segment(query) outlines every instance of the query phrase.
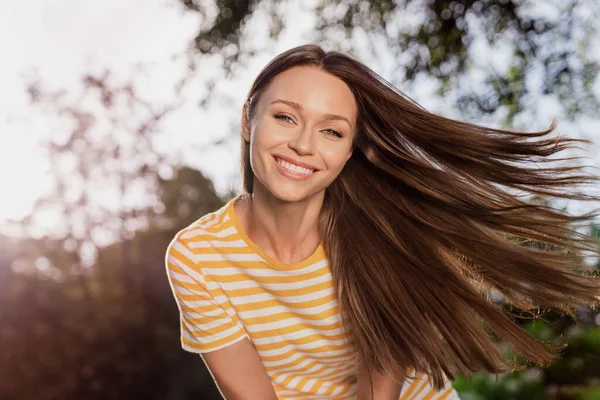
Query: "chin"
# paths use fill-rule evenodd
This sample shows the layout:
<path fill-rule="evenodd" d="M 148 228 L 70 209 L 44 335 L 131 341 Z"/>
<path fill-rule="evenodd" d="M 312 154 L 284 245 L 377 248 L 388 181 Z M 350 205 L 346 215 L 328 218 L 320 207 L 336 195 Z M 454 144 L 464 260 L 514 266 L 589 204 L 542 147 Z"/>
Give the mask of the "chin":
<path fill-rule="evenodd" d="M 276 198 L 281 201 L 286 202 L 298 202 L 306 200 L 313 197 L 319 193 L 308 192 L 297 187 L 280 187 L 273 187 L 269 188 L 269 192 Z"/>
<path fill-rule="evenodd" d="M 283 202 L 299 202 L 304 200 L 310 197 L 304 193 L 300 193 L 296 191 L 274 190 L 271 191 L 271 193 L 274 197 Z"/>

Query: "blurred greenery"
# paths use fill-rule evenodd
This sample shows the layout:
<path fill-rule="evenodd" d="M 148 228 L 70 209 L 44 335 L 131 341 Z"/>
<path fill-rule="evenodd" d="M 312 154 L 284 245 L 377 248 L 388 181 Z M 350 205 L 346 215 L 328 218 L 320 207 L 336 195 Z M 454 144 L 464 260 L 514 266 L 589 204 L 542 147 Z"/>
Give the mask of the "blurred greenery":
<path fill-rule="evenodd" d="M 0 399 L 216 399 L 221 398 L 199 357 L 180 350 L 178 315 L 164 272 L 164 250 L 176 232 L 199 217 L 222 206 L 235 192 L 219 196 L 208 178 L 195 169 L 181 165 L 177 156 L 161 154 L 155 141 L 165 117 L 178 106 L 145 103 L 130 83 L 115 83 L 108 74 L 83 76 L 81 93 L 74 99 L 46 91 L 40 81 L 27 83 L 32 105 L 57 117 L 64 129 L 46 142 L 55 185 L 49 195 L 39 200 L 34 213 L 20 223 L 22 235 L 0 236 Z M 348 1 L 319 1 L 313 13 L 317 24 L 311 40 L 376 60 L 381 56 L 375 49 L 385 47 L 396 61 L 392 83 L 409 82 L 424 74 L 439 81 L 439 96 L 454 90 L 462 118 L 481 119 L 505 106 L 507 123 L 530 102 L 526 82 L 531 66 L 538 66 L 544 93 L 556 93 L 573 118 L 598 109 L 598 101 L 591 89 L 600 66 L 590 55 L 590 40 L 595 29 L 588 16 L 599 12 L 593 0 L 564 0 L 560 19 L 554 20 L 526 12 L 536 5 L 535 0 L 464 0 Z M 518 320 L 526 330 L 543 341 L 568 344 L 559 360 L 545 368 L 531 368 L 495 377 L 484 373 L 456 380 L 455 386 L 464 399 L 600 399 L 600 317 L 593 310 L 578 310 L 578 323 L 550 313 L 545 320 Z M 188 51 L 189 69 L 178 84 L 180 89 L 200 70 L 203 61 L 218 54 L 226 77 L 232 76 L 253 57 L 269 50 L 285 29 L 285 20 L 297 2 L 268 0 L 173 0 L 174 4 L 200 16 L 198 31 Z M 468 79 L 473 67 L 469 52 L 480 35 L 493 45 L 509 39 L 515 46 L 507 72 L 484 69 L 484 91 L 474 89 Z M 62 216 L 53 235 L 39 235 L 34 228 L 38 215 L 50 209 Z M 261 47 L 246 27 L 258 17 L 268 28 L 269 40 Z M 99 192 L 115 192 L 119 206 L 116 210 L 93 202 Z M 206 77 L 207 94 L 197 100 L 201 107 L 209 103 L 220 78 Z M 133 193 L 146 201 L 134 206 L 127 200 Z M 365 37 L 370 46 L 358 47 L 356 38 Z M 592 235 L 600 238 L 600 226 L 592 226 Z M 414 16 L 417 23 L 408 23 L 403 14 Z M 579 29 L 580 36 L 571 35 L 574 26 Z M 91 102 L 97 107 L 83 107 Z"/>
<path fill-rule="evenodd" d="M 461 377 L 455 381 L 454 386 L 464 399 L 512 399 L 516 400 L 527 399 L 597 399 L 600 388 L 600 326 L 583 326 L 572 323 L 559 327 L 547 321 L 539 319 L 522 325 L 525 330 L 541 341 L 569 345 L 561 352 L 561 356 L 546 368 L 532 367 L 511 373 L 492 375 L 479 373 L 467 378 Z"/>
<path fill-rule="evenodd" d="M 172 179 L 162 181 L 161 192 L 168 207 L 162 214 L 150 215 L 151 219 L 176 218 L 169 228 L 160 228 L 155 224 L 150 228 L 138 231 L 127 243 L 116 243 L 100 249 L 94 266 L 73 273 L 68 271 L 75 249 L 68 250 L 62 240 L 37 239 L 23 240 L 0 237 L 0 318 L 2 322 L 0 328 L 0 399 L 203 399 L 220 398 L 199 356 L 181 351 L 179 343 L 178 313 L 165 276 L 164 253 L 167 245 L 181 225 L 192 220 L 191 216 L 210 212 L 224 203 L 215 193 L 211 182 L 198 171 L 182 167 Z M 197 193 L 194 197 L 187 192 L 190 184 Z M 125 275 L 135 275 L 137 279 L 128 279 Z"/>

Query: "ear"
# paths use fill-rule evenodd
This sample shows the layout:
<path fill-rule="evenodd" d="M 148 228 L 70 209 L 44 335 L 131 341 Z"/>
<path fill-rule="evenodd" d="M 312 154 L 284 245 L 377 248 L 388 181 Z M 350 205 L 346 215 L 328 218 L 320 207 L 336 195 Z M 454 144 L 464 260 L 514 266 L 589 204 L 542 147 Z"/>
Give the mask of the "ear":
<path fill-rule="evenodd" d="M 241 125 L 243 138 L 248 142 L 250 141 L 250 122 L 248 119 L 247 111 L 248 113 L 248 107 L 247 103 L 245 103 L 242 109 Z"/>

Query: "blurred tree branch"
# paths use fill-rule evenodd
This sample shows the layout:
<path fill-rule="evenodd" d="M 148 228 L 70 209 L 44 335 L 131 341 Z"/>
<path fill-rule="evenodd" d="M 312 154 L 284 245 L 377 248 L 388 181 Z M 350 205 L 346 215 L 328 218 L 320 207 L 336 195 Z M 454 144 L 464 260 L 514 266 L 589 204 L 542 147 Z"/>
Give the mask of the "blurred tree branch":
<path fill-rule="evenodd" d="M 395 76 L 390 77 L 394 84 L 405 85 L 421 73 L 436 79 L 441 83 L 439 95 L 453 89 L 458 91 L 458 107 L 466 117 L 474 119 L 483 114 L 490 114 L 502 106 L 508 107 L 508 121 L 521 110 L 528 91 L 526 83 L 533 66 L 542 65 L 543 93 L 555 92 L 566 105 L 571 116 L 579 112 L 597 109 L 600 104 L 591 89 L 595 77 L 600 70 L 599 64 L 591 56 L 591 39 L 596 33 L 596 23 L 600 16 L 600 7 L 594 7 L 594 0 L 569 0 L 544 6 L 560 8 L 560 18 L 556 20 L 532 16 L 530 11 L 538 3 L 533 0 L 406 0 L 402 1 L 384 0 L 335 0 L 319 2 L 312 12 L 317 21 L 316 29 L 308 41 L 324 43 L 333 42 L 339 47 L 359 55 L 365 51 L 357 46 L 356 37 L 366 35 L 369 40 L 388 50 L 398 62 Z M 286 26 L 279 10 L 286 4 L 300 4 L 291 0 L 279 1 L 277 5 L 269 0 L 239 1 L 234 0 L 201 2 L 185 0 L 178 0 L 187 11 L 202 14 L 202 25 L 190 47 L 190 59 L 196 59 L 197 55 L 221 54 L 226 75 L 230 74 L 236 67 L 244 64 L 245 56 L 256 54 L 244 30 L 263 7 L 272 12 L 260 14 L 261 22 L 269 25 L 275 39 Z M 504 73 L 488 68 L 484 70 L 486 90 L 483 94 L 474 91 L 467 77 L 474 66 L 476 56 L 471 48 L 480 28 L 491 46 L 508 40 L 514 45 L 508 72 Z M 208 20 L 209 10 L 213 10 L 214 18 Z M 209 95 L 200 102 L 206 105 Z M 346 39 L 340 41 L 340 31 Z"/>
<path fill-rule="evenodd" d="M 83 278 L 84 269 L 95 262 L 96 249 L 115 240 L 120 243 L 123 271 L 128 279 L 127 287 L 134 292 L 139 285 L 135 274 L 127 273 L 130 262 L 129 240 L 136 230 L 147 225 L 147 217 L 156 205 L 159 170 L 170 164 L 167 156 L 157 151 L 153 136 L 159 131 L 161 122 L 174 108 L 170 105 L 155 105 L 141 98 L 131 83 L 113 84 L 110 73 L 106 72 L 100 76 L 88 75 L 81 79 L 81 93 L 69 99 L 66 93 L 46 91 L 38 82 L 30 82 L 28 89 L 32 105 L 55 117 L 56 124 L 60 127 L 42 144 L 48 155 L 52 172 L 54 186 L 49 195 L 41 197 L 36 203 L 33 216 L 23 222 L 32 224 L 36 217 L 36 211 L 48 209 L 60 212 L 60 225 L 56 227 L 56 232 L 63 241 L 70 243 L 69 252 L 74 259 L 69 263 L 55 263 Z"/>

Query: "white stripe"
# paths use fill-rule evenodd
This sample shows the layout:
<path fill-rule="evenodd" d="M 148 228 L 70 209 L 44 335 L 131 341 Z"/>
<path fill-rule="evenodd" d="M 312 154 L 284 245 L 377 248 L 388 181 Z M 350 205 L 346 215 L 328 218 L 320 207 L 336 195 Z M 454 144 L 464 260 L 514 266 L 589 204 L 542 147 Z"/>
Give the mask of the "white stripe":
<path fill-rule="evenodd" d="M 180 311 L 180 314 L 183 314 L 189 320 L 193 319 L 197 319 L 208 318 L 222 315 L 222 313 L 218 310 L 212 310 L 214 311 L 200 313 L 191 311 Z"/>
<path fill-rule="evenodd" d="M 218 219 L 217 218 L 215 214 L 216 213 L 211 213 L 198 220 L 197 223 L 193 225 L 195 226 L 205 228 L 207 228 L 214 225 Z"/>
<path fill-rule="evenodd" d="M 196 255 L 179 241 L 178 240 L 174 242 L 173 241 L 171 248 L 176 250 L 180 253 L 187 259 L 191 262 L 195 264 L 196 256 Z"/>
<path fill-rule="evenodd" d="M 276 374 L 280 375 L 287 372 L 295 372 L 299 374 L 308 374 L 315 366 L 319 369 L 321 365 L 318 361 L 309 359 L 308 358 L 297 364 L 284 368 L 280 368 L 275 371 L 272 371 L 272 375 Z M 316 363 L 309 370 L 305 371 L 299 371 L 311 363 Z"/>
<path fill-rule="evenodd" d="M 181 345 L 183 349 L 188 351 L 191 352 L 201 354 L 218 350 L 232 345 L 246 338 L 248 338 L 248 337 L 245 333 L 238 337 L 233 339 L 229 342 L 227 343 L 223 343 L 218 346 L 213 346 L 209 349 L 198 349 L 188 345 L 182 341 L 181 340 Z"/>
<path fill-rule="evenodd" d="M 301 308 L 285 307 L 280 305 L 256 310 L 241 311 L 237 314 L 244 320 L 252 318 L 269 316 L 286 312 L 290 312 L 298 314 L 307 315 L 317 315 L 327 310 L 337 307 L 337 300 L 333 298 L 333 300 L 325 304 L 309 308 Z"/>
<path fill-rule="evenodd" d="M 225 241 L 219 240 L 207 240 L 205 241 L 200 241 L 190 242 L 190 248 L 208 248 L 212 247 L 217 248 L 242 248 L 247 247 L 247 244 L 242 240 Z"/>
<path fill-rule="evenodd" d="M 203 218 L 203 220 L 201 220 L 202 225 L 206 225 L 211 226 L 218 222 L 220 218 L 225 212 L 227 207 L 226 206 L 226 205 L 219 209 L 205 216 L 210 218 Z"/>
<path fill-rule="evenodd" d="M 325 380 L 329 382 L 333 382 L 337 380 L 341 381 L 348 378 L 355 373 L 356 373 L 356 369 L 354 364 L 347 364 L 349 365 L 337 369 L 340 371 L 331 376 L 326 376 L 330 374 L 324 372 L 324 371 L 313 376 L 318 379 Z M 338 378 L 342 377 L 342 379 Z"/>
<path fill-rule="evenodd" d="M 207 322 L 205 322 L 201 325 L 202 329 L 198 329 L 198 326 L 195 325 L 191 326 L 187 324 L 185 325 L 192 328 L 191 330 L 195 331 L 199 331 L 211 329 L 216 328 L 223 325 L 231 323 L 231 320 L 226 317 L 224 317 L 220 319 L 215 319 L 211 321 Z M 184 315 L 188 316 L 188 313 Z"/>
<path fill-rule="evenodd" d="M 330 377 L 324 378 L 328 380 L 317 390 L 316 394 L 324 394 L 330 386 L 341 383 L 340 380 L 343 381 L 347 376 L 348 378 L 350 374 L 349 371 L 344 371 L 339 374 Z M 338 378 L 342 377 L 342 379 Z"/>
<path fill-rule="evenodd" d="M 263 357 L 274 357 L 279 356 L 286 353 L 290 351 L 298 352 L 308 358 L 312 358 L 326 364 L 327 363 L 332 361 L 330 357 L 344 357 L 351 351 L 347 348 L 337 350 L 322 351 L 317 354 L 311 353 L 302 349 L 297 349 L 292 346 L 288 346 L 286 347 L 277 349 L 269 350 L 263 350 L 258 353 Z"/>
<path fill-rule="evenodd" d="M 224 296 L 218 296 L 212 298 L 211 304 L 220 307 L 215 311 L 219 311 L 232 318 L 236 316 L 236 311 L 232 308 L 231 307 L 226 309 L 227 308 L 223 305 L 226 303 L 221 303 L 216 299 L 219 298 L 227 298 Z M 185 305 L 190 304 L 196 304 L 193 302 L 185 302 Z M 210 312 L 210 315 L 215 315 L 215 313 L 214 312 Z M 208 317 L 209 313 L 209 312 L 205 312 L 205 313 Z"/>
<path fill-rule="evenodd" d="M 239 331 L 240 330 L 238 326 L 234 326 L 228 329 L 217 334 L 210 335 L 206 335 L 202 333 L 202 335 L 197 337 L 193 336 L 193 332 L 204 332 L 206 332 L 202 330 L 194 327 L 189 326 L 185 320 L 181 320 L 187 329 L 183 329 L 182 332 L 188 339 L 195 341 L 199 343 L 209 344 L 215 341 L 222 339 Z"/>
<path fill-rule="evenodd" d="M 287 303 L 294 303 L 300 305 L 309 301 L 315 301 L 330 296 L 334 293 L 334 288 L 330 287 L 316 292 L 295 296 L 277 296 L 270 293 L 263 293 L 238 297 L 233 297 L 229 298 L 230 302 L 235 306 L 236 305 L 249 304 L 266 301 L 273 300 L 283 301 Z M 209 290 L 213 288 L 210 287 L 212 282 L 208 282 Z"/>
<path fill-rule="evenodd" d="M 205 317 L 223 316 L 227 316 L 233 318 L 235 315 L 235 311 L 230 308 L 226 310 L 219 304 L 211 300 L 210 304 L 219 306 L 217 308 L 211 311 L 203 311 L 202 313 L 192 312 L 186 312 L 186 315 L 188 315 L 192 318 L 197 318 L 197 319 Z M 198 301 L 186 301 L 182 304 L 190 308 L 194 308 L 194 306 L 204 306 Z"/>
<path fill-rule="evenodd" d="M 186 239 L 190 239 L 194 238 L 198 236 L 206 236 L 222 238 L 225 237 L 230 236 L 237 233 L 237 232 L 234 226 L 215 232 L 211 232 L 201 228 L 196 228 L 188 230 L 181 235 L 181 238 Z"/>
<path fill-rule="evenodd" d="M 306 328 L 299 331 L 293 332 L 262 338 L 258 338 L 254 339 L 254 343 L 258 345 L 273 344 L 278 343 L 305 338 L 312 335 L 326 334 L 325 333 L 316 331 L 310 328 Z M 326 335 L 329 336 L 340 335 L 344 329 L 338 328 L 328 331 L 327 331 Z"/>
<path fill-rule="evenodd" d="M 180 312 L 189 318 L 187 319 L 199 319 L 207 317 L 222 317 L 224 318 L 226 314 L 222 309 L 218 308 L 211 311 L 203 311 L 202 313 L 194 312 L 182 311 Z M 188 306 L 187 302 L 182 305 Z M 194 308 L 193 306 L 189 308 Z"/>
<path fill-rule="evenodd" d="M 333 397 L 337 395 L 343 390 L 344 386 L 340 384 L 339 386 L 329 395 Z"/>
<path fill-rule="evenodd" d="M 189 308 L 197 308 L 202 307 L 215 306 L 216 304 L 211 300 L 185 300 L 187 301 L 182 301 L 182 304 Z"/>
<path fill-rule="evenodd" d="M 171 255 L 168 255 L 168 262 L 169 262 L 176 265 L 182 269 L 188 276 L 200 283 L 205 284 L 205 280 L 203 275 L 199 272 L 192 269 L 186 264 L 180 261 Z M 173 272 L 170 268 L 169 270 L 169 274 L 170 276 Z"/>
<path fill-rule="evenodd" d="M 284 380 L 293 375 L 296 371 L 291 371 L 293 372 L 280 373 L 282 374 L 277 373 L 271 374 L 271 379 L 276 382 L 282 384 Z M 324 366 L 322 365 L 315 365 L 305 372 L 308 374 L 311 374 L 320 369 Z M 331 373 L 336 370 L 336 368 L 330 367 L 325 366 L 327 368 L 319 374 L 327 375 L 325 374 Z M 273 375 L 277 375 L 277 377 L 273 378 Z"/>
<path fill-rule="evenodd" d="M 220 286 L 227 290 L 231 290 L 244 289 L 258 287 L 264 288 L 270 291 L 292 290 L 301 289 L 330 281 L 332 278 L 330 273 L 326 273 L 320 276 L 296 282 L 270 283 L 257 282 L 257 280 L 242 280 L 234 282 L 221 282 Z"/>
<path fill-rule="evenodd" d="M 413 393 L 418 393 L 418 397 L 413 394 L 410 399 L 415 399 L 417 398 L 421 399 L 428 394 L 432 390 L 428 383 L 427 379 L 427 375 L 420 379 L 422 380 L 417 385 Z M 404 393 L 410 386 L 414 381 L 414 379 L 407 379 L 402 388 L 401 393 Z M 421 391 L 419 394 L 419 389 Z"/>
<path fill-rule="evenodd" d="M 313 378 L 308 380 L 301 389 L 302 392 L 308 392 L 317 381 L 317 380 Z"/>
<path fill-rule="evenodd" d="M 224 205 L 222 208 L 206 216 L 210 217 L 205 220 L 201 220 L 199 224 L 198 225 L 204 228 L 207 228 L 212 226 L 219 222 L 220 218 L 225 211 L 226 211 L 226 207 Z"/>
<path fill-rule="evenodd" d="M 279 354 L 285 353 L 290 350 L 308 350 L 327 346 L 331 346 L 347 344 L 345 340 L 340 339 L 338 340 L 318 340 L 308 343 L 299 343 L 292 345 L 286 345 L 276 349 L 266 350 L 261 349 L 257 349 L 259 353 L 262 357 L 275 356 Z M 335 355 L 336 351 L 329 351 L 327 352 L 322 352 L 321 355 Z M 338 354 L 347 351 L 345 350 L 337 350 Z"/>
<path fill-rule="evenodd" d="M 203 269 L 212 276 L 226 276 L 242 274 L 259 277 L 260 276 L 285 277 L 298 276 L 311 273 L 327 266 L 327 258 L 300 269 L 288 270 L 276 270 L 269 268 L 247 268 L 245 265 L 244 268 L 239 268 L 234 266 L 220 267 L 204 267 Z"/>
<path fill-rule="evenodd" d="M 178 273 L 178 272 L 171 270 L 170 269 L 169 274 L 173 281 L 174 280 L 178 281 L 179 282 L 184 282 L 193 284 L 198 286 L 198 282 L 191 278 L 190 276 Z"/>
<path fill-rule="evenodd" d="M 211 300 L 212 299 L 208 293 L 204 290 L 198 291 L 199 290 L 190 289 L 186 287 L 178 285 L 174 283 L 172 286 L 175 291 L 181 294 L 198 296 L 199 297 L 204 299 Z M 197 284 L 196 282 L 196 286 L 198 286 Z"/>
<path fill-rule="evenodd" d="M 425 375 L 423 380 L 425 384 L 421 385 L 427 388 L 417 395 L 419 396 L 413 396 L 412 399 L 417 400 L 422 400 L 425 396 L 433 390 L 436 394 L 433 398 L 434 399 L 438 398 L 441 394 L 445 392 L 448 388 L 452 386 L 452 382 L 448 380 L 444 388 L 439 391 L 437 391 L 432 387 L 427 378 L 427 375 Z M 453 391 L 447 399 L 448 400 L 460 400 L 457 394 L 452 387 Z"/>
<path fill-rule="evenodd" d="M 214 262 L 227 261 L 238 261 L 236 262 L 245 261 L 249 261 L 264 262 L 265 260 L 255 253 L 245 254 L 222 254 L 216 253 L 214 254 L 200 254 L 196 255 L 196 261 Z"/>
<path fill-rule="evenodd" d="M 318 330 L 318 326 L 328 325 L 341 322 L 341 318 L 340 314 L 318 320 L 310 321 L 303 320 L 299 318 L 294 317 L 288 318 L 282 320 L 258 324 L 250 324 L 246 326 L 247 330 L 254 333 L 277 329 L 286 326 L 300 325 L 304 324 L 309 325 L 313 325 L 313 328 L 322 332 L 327 332 L 327 330 Z"/>
<path fill-rule="evenodd" d="M 352 354 L 344 356 L 329 360 L 315 359 L 312 354 L 304 353 L 294 353 L 293 355 L 284 359 L 275 361 L 263 361 L 263 365 L 266 367 L 275 367 L 279 365 L 282 365 L 293 362 L 299 358 L 304 357 L 309 360 L 328 365 L 332 366 L 336 366 L 350 362 L 356 363 L 356 357 Z"/>
<path fill-rule="evenodd" d="M 303 356 L 304 354 L 299 352 L 295 352 L 291 356 L 284 359 L 279 360 L 275 361 L 264 361 L 262 362 L 265 367 L 269 367 L 281 365 L 289 363 L 294 361 Z"/>
<path fill-rule="evenodd" d="M 325 378 L 327 379 L 319 389 L 316 394 L 319 395 L 323 395 L 327 389 L 328 388 L 332 385 L 334 379 L 340 376 L 344 377 L 344 378 L 349 375 L 345 372 L 342 373 L 334 376 L 330 378 Z M 318 378 L 314 378 L 305 383 L 302 389 L 303 392 L 308 391 L 319 381 L 322 381 L 323 379 Z M 332 397 L 327 397 L 330 398 Z"/>
<path fill-rule="evenodd" d="M 324 367 L 332 370 L 341 369 L 346 369 L 355 365 L 353 357 L 344 357 L 345 361 L 341 362 L 331 363 L 326 363 L 316 359 L 308 358 L 304 360 L 300 363 L 286 368 L 281 368 L 271 372 L 273 374 L 291 373 L 289 375 L 297 374 L 298 377 L 314 377 L 314 372 Z M 305 366 L 312 363 L 316 364 L 306 370 L 302 370 Z"/>

